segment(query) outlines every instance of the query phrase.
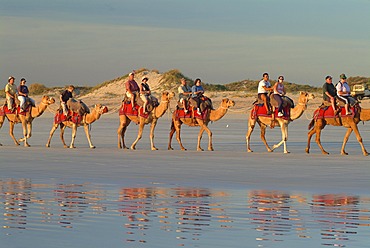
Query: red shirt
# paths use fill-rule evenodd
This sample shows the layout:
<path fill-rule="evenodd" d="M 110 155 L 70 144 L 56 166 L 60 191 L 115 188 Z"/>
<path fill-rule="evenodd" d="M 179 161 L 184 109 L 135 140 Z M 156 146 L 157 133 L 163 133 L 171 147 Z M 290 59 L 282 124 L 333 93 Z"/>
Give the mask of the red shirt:
<path fill-rule="evenodd" d="M 126 91 L 135 92 L 135 91 L 139 91 L 139 87 L 135 80 L 128 80 L 125 85 L 126 87 Z"/>

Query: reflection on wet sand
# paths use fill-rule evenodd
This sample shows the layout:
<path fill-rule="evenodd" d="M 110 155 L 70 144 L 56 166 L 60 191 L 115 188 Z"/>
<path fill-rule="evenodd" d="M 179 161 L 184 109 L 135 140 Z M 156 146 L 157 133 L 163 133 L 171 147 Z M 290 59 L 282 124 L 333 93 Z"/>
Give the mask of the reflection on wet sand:
<path fill-rule="evenodd" d="M 311 203 L 312 207 L 312 210 L 315 220 L 319 223 L 321 231 L 321 237 L 323 241 L 322 245 L 328 246 L 343 247 L 345 246 L 345 241 L 350 240 L 351 236 L 356 235 L 358 226 L 361 226 L 359 205 L 360 199 L 358 196 L 351 196 L 340 194 L 323 194 L 321 195 L 314 195 Z M 369 220 L 369 216 L 367 216 L 367 220 Z"/>
<path fill-rule="evenodd" d="M 103 225 L 112 229 L 105 233 L 110 240 L 118 240 L 134 247 L 143 243 L 156 248 L 161 241 L 166 247 L 183 246 L 197 247 L 204 243 L 222 246 L 235 246 L 235 242 L 257 242 L 256 246 L 272 246 L 279 244 L 288 247 L 299 240 L 303 245 L 306 240 L 321 241 L 321 246 L 347 246 L 354 241 L 360 244 L 369 243 L 370 221 L 370 198 L 343 194 L 315 194 L 311 196 L 275 190 L 230 190 L 226 191 L 193 187 L 121 187 L 105 189 L 102 185 L 97 186 L 89 183 L 72 184 L 66 183 L 37 184 L 28 179 L 0 179 L 0 210 L 3 218 L 0 218 L 0 238 L 3 234 L 21 237 L 29 230 L 38 233 L 53 229 L 54 232 L 62 234 L 65 227 L 75 231 L 80 237 L 84 229 L 89 238 L 89 230 L 98 229 Z M 237 237 L 237 241 L 230 237 Z"/>

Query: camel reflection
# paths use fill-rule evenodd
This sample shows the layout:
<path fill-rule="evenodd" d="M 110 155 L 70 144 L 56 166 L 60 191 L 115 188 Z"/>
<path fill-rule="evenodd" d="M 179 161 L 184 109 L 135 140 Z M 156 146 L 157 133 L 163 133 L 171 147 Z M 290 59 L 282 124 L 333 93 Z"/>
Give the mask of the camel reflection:
<path fill-rule="evenodd" d="M 0 197 L 1 201 L 4 205 L 4 223 L 3 228 L 7 228 L 26 229 L 27 219 L 27 213 L 31 199 L 31 195 L 32 187 L 31 180 L 27 179 L 21 179 L 17 180 L 12 179 L 5 181 L 0 181 Z"/>
<path fill-rule="evenodd" d="M 249 204 L 251 224 L 256 226 L 255 229 L 262 236 L 255 238 L 260 241 L 283 241 L 283 235 L 287 235 L 292 230 L 294 222 L 299 221 L 300 219 L 296 210 L 293 209 L 292 198 L 288 193 L 280 191 L 258 190 L 253 190 L 249 192 Z"/>
<path fill-rule="evenodd" d="M 331 246 L 344 247 L 346 241 L 348 241 L 351 235 L 357 234 L 357 229 L 360 225 L 359 206 L 358 208 L 359 201 L 359 197 L 340 194 L 324 194 L 320 195 L 313 195 L 311 206 L 316 222 L 320 224 L 321 228 L 321 237 L 323 241 L 322 245 Z"/>

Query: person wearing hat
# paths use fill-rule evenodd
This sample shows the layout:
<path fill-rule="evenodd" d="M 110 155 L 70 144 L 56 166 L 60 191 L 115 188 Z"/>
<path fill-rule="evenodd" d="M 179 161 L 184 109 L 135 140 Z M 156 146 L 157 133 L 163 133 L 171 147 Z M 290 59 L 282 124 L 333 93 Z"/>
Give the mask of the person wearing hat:
<path fill-rule="evenodd" d="M 345 103 L 346 115 L 351 115 L 352 113 L 349 108 L 349 107 L 350 87 L 347 82 L 346 80 L 347 78 L 345 74 L 341 74 L 340 76 L 340 80 L 336 86 L 337 94 L 338 98 L 342 100 Z"/>
<path fill-rule="evenodd" d="M 142 80 L 142 82 L 139 87 L 140 93 L 140 97 L 144 103 L 143 105 L 144 113 L 145 114 L 147 114 L 147 110 L 146 108 L 149 100 L 150 94 L 151 96 L 151 91 L 149 86 L 147 82 L 148 82 L 148 77 L 144 76 L 143 75 L 141 82 Z"/>
<path fill-rule="evenodd" d="M 35 105 L 35 101 L 28 96 L 29 92 L 28 87 L 24 84 L 26 84 L 26 80 L 27 79 L 23 78 L 20 80 L 20 84 L 18 87 L 18 99 L 20 102 L 20 112 L 22 112 L 25 110 L 26 106 L 26 101 L 29 100 L 34 107 Z"/>
<path fill-rule="evenodd" d="M 136 95 L 139 91 L 139 87 L 134 78 L 135 73 L 133 72 L 132 71 L 129 75 L 128 82 L 127 80 L 125 84 L 126 90 L 126 95 L 131 101 L 133 111 L 134 109 L 135 111 L 135 97 Z"/>
<path fill-rule="evenodd" d="M 14 110 L 14 106 L 17 95 L 17 88 L 15 84 L 14 83 L 15 78 L 12 76 L 11 75 L 8 79 L 8 82 L 6 86 L 5 87 L 5 91 L 7 103 L 8 108 L 12 113 Z"/>
<path fill-rule="evenodd" d="M 332 82 L 332 78 L 329 74 L 325 79 L 326 82 L 324 84 L 322 88 L 323 88 L 323 100 L 331 103 L 332 107 L 335 112 L 337 111 L 336 104 L 336 96 L 337 94 L 336 89 Z"/>

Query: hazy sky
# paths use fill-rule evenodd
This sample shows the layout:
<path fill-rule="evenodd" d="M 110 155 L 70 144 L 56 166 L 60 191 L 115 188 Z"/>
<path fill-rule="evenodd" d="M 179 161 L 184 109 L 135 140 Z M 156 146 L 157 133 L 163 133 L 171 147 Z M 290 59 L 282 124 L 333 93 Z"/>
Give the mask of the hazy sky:
<path fill-rule="evenodd" d="M 77 85 L 94 85 L 127 74 L 133 69 L 145 68 L 158 70 L 162 72 L 177 68 L 187 76 L 194 79 L 200 77 L 205 83 L 223 83 L 239 81 L 245 79 L 260 79 L 263 72 L 269 72 L 271 78 L 276 79 L 279 74 L 283 74 L 287 81 L 304 84 L 321 85 L 326 75 L 331 74 L 336 81 L 341 73 L 345 73 L 349 76 L 370 76 L 370 0 L 228 0 L 38 0 L 0 0 L 0 79 L 5 84 L 9 75 L 14 75 L 18 84 L 20 77 L 26 77 L 29 83 L 38 82 L 49 86 L 73 83 Z"/>

